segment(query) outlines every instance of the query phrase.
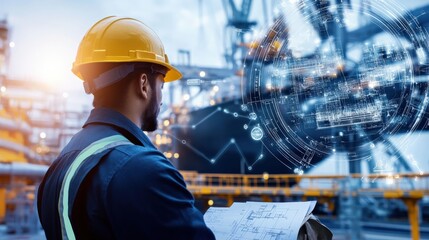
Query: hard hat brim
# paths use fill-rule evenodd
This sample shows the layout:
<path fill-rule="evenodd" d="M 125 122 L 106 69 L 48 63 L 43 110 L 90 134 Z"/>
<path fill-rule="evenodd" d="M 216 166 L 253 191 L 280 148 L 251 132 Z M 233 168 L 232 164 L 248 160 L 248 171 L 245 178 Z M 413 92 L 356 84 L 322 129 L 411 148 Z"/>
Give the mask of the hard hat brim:
<path fill-rule="evenodd" d="M 175 81 L 181 79 L 183 75 L 182 74 L 178 69 L 169 64 L 168 64 L 161 62 L 154 62 L 156 61 L 152 62 L 163 66 L 167 68 L 168 70 L 164 78 L 164 82 L 170 82 Z"/>
<path fill-rule="evenodd" d="M 176 68 L 169 64 L 161 61 L 144 61 L 147 63 L 152 63 L 160 65 L 166 67 L 168 70 L 164 78 L 164 82 L 172 82 L 181 79 L 183 76 L 181 72 Z M 81 73 L 80 68 L 85 65 L 101 63 L 104 63 L 102 62 L 92 62 L 94 63 L 89 63 L 83 64 L 79 66 L 73 66 L 72 71 L 77 76 L 84 81 L 84 79 Z M 108 63 L 114 63 L 114 61 L 110 62 L 105 62 Z M 138 61 L 128 61 L 131 62 L 140 62 Z M 119 63 L 126 63 L 124 62 L 116 62 Z"/>

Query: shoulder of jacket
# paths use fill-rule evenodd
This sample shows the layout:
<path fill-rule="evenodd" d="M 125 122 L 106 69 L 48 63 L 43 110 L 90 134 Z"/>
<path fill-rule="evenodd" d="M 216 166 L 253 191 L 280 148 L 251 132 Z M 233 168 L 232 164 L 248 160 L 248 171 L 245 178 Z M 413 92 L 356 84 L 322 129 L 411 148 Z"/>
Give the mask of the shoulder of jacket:
<path fill-rule="evenodd" d="M 132 157 L 140 155 L 149 155 L 160 156 L 164 157 L 164 155 L 158 150 L 154 148 L 150 147 L 143 146 L 131 144 L 126 144 L 124 145 L 120 145 L 116 147 L 112 150 L 112 152 L 118 154 L 122 154 L 132 158 Z"/>
<path fill-rule="evenodd" d="M 109 154 L 110 161 L 114 169 L 107 182 L 106 189 L 106 193 L 110 185 L 115 182 L 114 186 L 120 186 L 124 184 L 136 184 L 142 188 L 147 187 L 147 182 L 154 183 L 167 180 L 169 181 L 177 178 L 179 174 L 178 171 L 164 155 L 156 149 L 139 146 L 122 146 L 117 148 Z"/>
<path fill-rule="evenodd" d="M 122 145 L 117 147 L 116 147 L 109 153 L 108 157 L 114 160 L 118 164 L 114 164 L 119 168 L 116 170 L 120 171 L 126 165 L 132 165 L 133 168 L 144 169 L 154 168 L 158 169 L 163 168 L 169 168 L 173 167 L 170 161 L 158 150 L 154 148 L 136 145 Z"/>
<path fill-rule="evenodd" d="M 154 178 L 158 178 L 160 174 L 170 175 L 171 174 L 176 175 L 178 171 L 172 164 L 159 150 L 152 148 L 147 148 L 140 146 L 134 147 L 128 146 L 124 146 L 116 149 L 110 156 L 116 159 L 121 158 L 124 160 L 119 160 L 121 163 L 117 162 L 115 176 L 129 176 L 137 174 L 139 178 L 145 178 L 149 179 Z M 117 153 L 123 155 L 121 156 L 115 154 Z"/>

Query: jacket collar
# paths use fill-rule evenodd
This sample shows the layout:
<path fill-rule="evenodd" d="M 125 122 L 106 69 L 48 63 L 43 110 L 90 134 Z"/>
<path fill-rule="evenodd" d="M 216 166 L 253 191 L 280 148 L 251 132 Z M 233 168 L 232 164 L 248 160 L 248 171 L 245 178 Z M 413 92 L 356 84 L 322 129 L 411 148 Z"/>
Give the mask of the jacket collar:
<path fill-rule="evenodd" d="M 129 137 L 126 135 L 132 136 L 132 138 L 138 140 L 138 143 L 131 141 L 136 144 L 156 148 L 150 140 L 142 130 L 129 119 L 122 114 L 112 109 L 108 108 L 101 107 L 99 108 L 95 108 L 91 111 L 90 115 L 87 120 L 83 126 L 83 129 L 89 125 L 96 124 L 101 124 L 114 126 L 118 130 L 126 131 L 125 132 L 126 137 Z"/>

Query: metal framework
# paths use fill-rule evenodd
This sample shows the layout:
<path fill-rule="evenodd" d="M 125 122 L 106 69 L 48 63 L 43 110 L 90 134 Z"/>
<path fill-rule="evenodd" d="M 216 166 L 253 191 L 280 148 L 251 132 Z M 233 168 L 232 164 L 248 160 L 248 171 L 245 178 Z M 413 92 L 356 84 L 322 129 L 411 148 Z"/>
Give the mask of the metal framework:
<path fill-rule="evenodd" d="M 188 188 L 196 198 L 204 198 L 216 196 L 225 198 L 230 206 L 233 203 L 234 199 L 243 197 L 258 196 L 265 201 L 271 201 L 275 197 L 296 197 L 304 199 L 311 197 L 317 198 L 319 202 L 326 202 L 331 210 L 336 208 L 334 199 L 339 198 L 340 210 L 347 208 L 352 211 L 354 206 L 360 205 L 357 203 L 361 197 L 366 197 L 403 200 L 408 209 L 408 217 L 411 228 L 411 235 L 412 239 L 419 239 L 420 235 L 419 230 L 419 207 L 418 202 L 425 196 L 429 196 L 429 173 L 417 174 L 413 173 L 403 174 L 378 174 L 364 175 L 360 174 L 344 175 L 325 175 L 311 176 L 307 175 L 279 174 L 246 175 L 236 174 L 200 174 L 196 172 L 182 172 Z M 359 234 L 360 230 L 354 220 L 359 220 L 358 215 L 355 219 L 344 219 L 346 225 L 351 225 L 354 234 Z M 385 183 L 378 186 L 372 184 L 357 184 L 362 181 L 370 183 L 372 182 Z M 420 184 L 410 184 L 411 181 L 417 182 Z"/>

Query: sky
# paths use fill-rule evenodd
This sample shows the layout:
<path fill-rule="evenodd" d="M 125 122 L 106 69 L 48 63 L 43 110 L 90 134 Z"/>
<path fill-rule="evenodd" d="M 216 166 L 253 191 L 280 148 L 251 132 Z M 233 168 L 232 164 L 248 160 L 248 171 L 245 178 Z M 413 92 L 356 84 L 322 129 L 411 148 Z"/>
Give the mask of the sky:
<path fill-rule="evenodd" d="M 224 32 L 226 21 L 226 16 L 221 0 L 91 0 L 0 0 L 0 20 L 6 18 L 11 28 L 10 41 L 13 41 L 15 46 L 11 49 L 10 62 L 7 73 L 9 79 L 13 79 L 48 82 L 57 92 L 65 92 L 70 98 L 70 102 L 75 102 L 79 105 L 86 104 L 83 109 L 90 107 L 92 97 L 83 95 L 82 82 L 72 74 L 71 69 L 79 43 L 86 32 L 95 22 L 107 16 L 123 16 L 136 18 L 142 21 L 156 32 L 164 44 L 167 55 L 173 64 L 177 63 L 177 54 L 180 49 L 189 50 L 191 54 L 191 65 L 222 67 L 226 65 L 223 57 L 224 49 Z M 251 19 L 262 19 L 261 8 L 262 1 L 256 0 L 252 6 Z M 270 0 L 271 5 L 278 0 Z"/>
<path fill-rule="evenodd" d="M 11 49 L 10 64 L 8 74 L 10 78 L 40 81 L 47 81 L 61 88 L 71 89 L 80 88 L 81 84 L 70 70 L 80 41 L 89 27 L 101 18 L 111 15 L 133 17 L 142 21 L 152 28 L 162 40 L 165 46 L 166 52 L 173 63 L 177 61 L 177 50 L 182 49 L 191 50 L 191 63 L 208 66 L 222 66 L 223 62 L 221 55 L 223 50 L 222 30 L 225 22 L 225 15 L 220 1 L 203 1 L 201 19 L 200 17 L 198 0 L 183 0 L 179 1 L 157 0 L 129 0 L 123 1 L 113 0 L 0 0 L 0 18 L 7 18 L 12 30 L 10 39 L 15 43 L 15 47 Z"/>
<path fill-rule="evenodd" d="M 47 82 L 60 92 L 67 92 L 71 96 L 75 92 L 82 92 L 82 83 L 70 70 L 80 41 L 90 26 L 100 19 L 111 15 L 133 17 L 142 21 L 152 28 L 159 36 L 164 43 L 166 51 L 172 63 L 177 63 L 177 53 L 179 49 L 191 50 L 191 65 L 220 67 L 225 65 L 222 55 L 224 50 L 224 28 L 226 21 L 226 17 L 221 0 L 75 0 L 0 0 L 0 19 L 7 18 L 11 29 L 10 39 L 15 45 L 11 51 L 8 75 L 11 79 L 16 79 Z M 269 10 L 282 0 L 254 0 L 251 11 L 250 20 L 258 20 L 259 26 L 263 25 L 262 1 L 267 1 Z M 426 4 L 429 0 L 414 0 L 404 3 L 408 9 Z M 300 22 L 292 19 L 291 31 L 303 32 Z M 291 36 L 291 46 L 296 42 L 301 43 L 303 39 Z M 289 6 L 297 0 L 284 0 Z"/>
<path fill-rule="evenodd" d="M 141 20 L 157 32 L 165 45 L 166 51 L 173 63 L 177 61 L 177 53 L 179 49 L 191 50 L 193 64 L 218 67 L 223 66 L 224 62 L 222 57 L 224 40 L 223 36 L 226 17 L 220 0 L 121 0 L 0 0 L 0 19 L 7 18 L 12 29 L 11 40 L 16 44 L 11 53 L 11 61 L 9 71 L 10 77 L 49 81 L 68 80 L 72 77 L 70 70 L 79 43 L 85 33 L 93 23 L 104 17 L 111 15 L 134 17 Z M 262 20 L 261 0 L 255 0 L 252 6 L 251 19 Z M 413 7 L 421 5 L 429 0 L 414 0 L 406 4 Z M 277 0 L 270 0 L 271 5 Z"/>

